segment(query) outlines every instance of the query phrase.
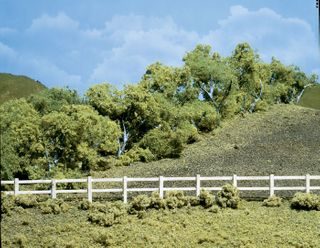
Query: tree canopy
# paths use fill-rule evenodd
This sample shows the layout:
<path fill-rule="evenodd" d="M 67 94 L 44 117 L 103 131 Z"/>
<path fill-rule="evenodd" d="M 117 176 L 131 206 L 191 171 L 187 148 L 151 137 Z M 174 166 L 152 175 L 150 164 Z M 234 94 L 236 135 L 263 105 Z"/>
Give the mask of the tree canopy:
<path fill-rule="evenodd" d="M 237 45 L 230 57 L 223 57 L 206 45 L 199 45 L 183 57 L 184 64 L 180 67 L 167 66 L 157 62 L 147 67 L 145 73 L 138 84 L 125 86 L 121 91 L 110 84 L 104 83 L 92 86 L 86 93 L 84 97 L 80 97 L 75 91 L 68 89 L 48 89 L 24 99 L 8 101 L 0 106 L 0 121 L 2 145 L 1 154 L 1 179 L 53 177 L 57 173 L 66 173 L 73 171 L 88 173 L 92 170 L 104 170 L 113 166 L 128 165 L 136 161 L 149 161 L 169 157 L 179 157 L 186 145 L 197 141 L 202 133 L 214 130 L 221 122 L 240 113 L 249 113 L 264 110 L 271 104 L 295 102 L 307 86 L 317 83 L 316 75 L 308 76 L 296 66 L 286 66 L 274 57 L 270 63 L 264 63 L 247 42 Z"/>

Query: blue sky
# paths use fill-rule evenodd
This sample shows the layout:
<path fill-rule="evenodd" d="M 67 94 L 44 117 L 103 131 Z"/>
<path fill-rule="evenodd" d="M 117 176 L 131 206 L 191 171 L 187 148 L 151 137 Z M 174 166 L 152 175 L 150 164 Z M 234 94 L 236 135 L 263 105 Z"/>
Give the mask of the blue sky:
<path fill-rule="evenodd" d="M 314 0 L 197 0 L 166 0 L 158 1 L 136 0 L 75 0 L 0 0 L 0 72 L 5 72 L 29 76 L 42 82 L 49 87 L 59 87 L 68 86 L 83 93 L 94 83 L 108 82 L 120 87 L 127 83 L 137 83 L 145 71 L 146 66 L 157 61 L 174 66 L 181 66 L 183 55 L 194 48 L 197 43 L 210 44 L 213 48 L 224 56 L 229 56 L 237 43 L 247 41 L 260 54 L 263 60 L 267 62 L 274 56 L 287 64 L 296 64 L 308 73 L 320 74 L 320 60 L 319 56 L 317 26 L 318 18 Z"/>

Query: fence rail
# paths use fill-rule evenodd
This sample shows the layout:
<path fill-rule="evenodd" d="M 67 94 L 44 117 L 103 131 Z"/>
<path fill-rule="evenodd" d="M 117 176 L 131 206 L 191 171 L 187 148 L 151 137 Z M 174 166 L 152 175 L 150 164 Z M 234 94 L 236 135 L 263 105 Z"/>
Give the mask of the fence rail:
<path fill-rule="evenodd" d="M 40 180 L 20 180 L 16 178 L 10 181 L 1 181 L 1 185 L 14 185 L 14 191 L 1 191 L 7 194 L 19 195 L 26 194 L 49 194 L 53 199 L 57 197 L 57 194 L 65 194 L 82 193 L 87 194 L 88 201 L 92 202 L 93 197 L 93 193 L 109 193 L 122 192 L 123 200 L 126 204 L 127 202 L 129 192 L 149 192 L 158 191 L 160 198 L 163 198 L 164 192 L 173 190 L 188 191 L 195 191 L 198 197 L 202 188 L 209 191 L 216 191 L 221 190 L 222 187 L 201 187 L 201 182 L 208 181 L 225 181 L 230 182 L 241 191 L 268 191 L 270 196 L 274 195 L 276 191 L 304 191 L 308 193 L 314 190 L 320 190 L 320 186 L 312 185 L 311 187 L 311 180 L 320 180 L 320 175 L 288 176 L 276 176 L 272 174 L 269 176 L 239 176 L 235 175 L 231 176 L 212 176 L 212 177 L 196 175 L 195 177 L 162 177 L 164 176 L 148 178 L 129 178 L 125 176 L 122 178 L 94 178 L 90 177 L 79 179 L 62 179 Z M 24 191 L 20 189 L 20 185 L 25 184 L 51 184 L 50 190 L 38 190 Z M 238 181 L 268 181 L 270 186 L 264 187 L 238 187 Z M 86 183 L 88 188 L 82 189 L 57 189 L 57 183 Z M 279 181 L 281 180 L 303 180 L 305 181 L 304 185 L 298 186 L 275 186 L 275 181 Z M 193 181 L 196 183 L 191 187 L 164 187 L 164 182 L 176 182 L 179 181 Z M 159 182 L 158 187 L 146 188 L 128 187 L 129 182 Z M 94 183 L 104 183 L 122 183 L 122 186 L 118 188 L 103 188 L 101 189 L 92 187 Z"/>

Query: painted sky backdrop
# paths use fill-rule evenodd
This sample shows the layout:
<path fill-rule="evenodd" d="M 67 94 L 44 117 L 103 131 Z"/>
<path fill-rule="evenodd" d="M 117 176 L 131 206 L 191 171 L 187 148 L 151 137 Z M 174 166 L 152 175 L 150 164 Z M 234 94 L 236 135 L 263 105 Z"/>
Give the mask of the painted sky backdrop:
<path fill-rule="evenodd" d="M 145 71 L 146 66 L 158 61 L 168 65 L 177 66 L 181 65 L 183 55 L 194 48 L 197 44 L 210 44 L 214 50 L 225 56 L 229 56 L 237 43 L 248 42 L 261 56 L 264 61 L 269 62 L 272 56 L 276 57 L 286 64 L 295 64 L 308 73 L 320 74 L 320 59 L 318 45 L 318 17 L 315 0 L 197 0 L 164 0 L 160 1 L 140 0 L 76 0 L 0 0 L 0 72 L 4 72 L 29 76 L 42 82 L 49 87 L 59 87 L 68 86 L 83 93 L 94 83 L 108 82 L 120 87 L 127 83 L 137 83 Z"/>

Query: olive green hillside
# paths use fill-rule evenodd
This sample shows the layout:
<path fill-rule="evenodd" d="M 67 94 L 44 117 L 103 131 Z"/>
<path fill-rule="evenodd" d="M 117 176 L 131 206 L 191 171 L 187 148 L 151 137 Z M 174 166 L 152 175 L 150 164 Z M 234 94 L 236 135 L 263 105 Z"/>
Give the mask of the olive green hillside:
<path fill-rule="evenodd" d="M 32 94 L 40 91 L 46 89 L 46 88 L 43 84 L 28 77 L 9 74 L 7 73 L 0 73 L 0 104 L 1 104 L 6 101 L 13 99 L 24 97 L 26 97 Z"/>
<path fill-rule="evenodd" d="M 223 123 L 222 126 L 213 132 L 202 136 L 200 141 L 186 147 L 179 159 L 164 159 L 148 163 L 135 163 L 127 167 L 115 167 L 103 173 L 99 172 L 96 176 L 107 176 L 111 177 L 120 176 L 157 176 L 161 175 L 168 176 L 192 176 L 197 174 L 206 175 L 230 175 L 234 174 L 241 175 L 267 175 L 271 174 L 282 175 L 303 175 L 307 173 L 320 175 L 320 111 L 315 109 L 305 108 L 295 105 L 274 105 L 267 111 L 244 115 Z"/>
<path fill-rule="evenodd" d="M 310 108 L 313 108 L 320 109 L 320 85 L 319 84 L 308 88 L 307 87 L 299 102 L 299 105 Z"/>

